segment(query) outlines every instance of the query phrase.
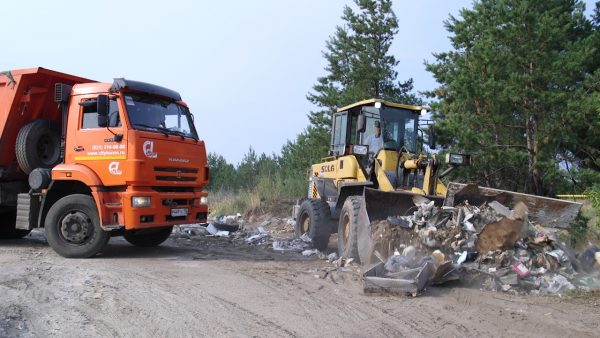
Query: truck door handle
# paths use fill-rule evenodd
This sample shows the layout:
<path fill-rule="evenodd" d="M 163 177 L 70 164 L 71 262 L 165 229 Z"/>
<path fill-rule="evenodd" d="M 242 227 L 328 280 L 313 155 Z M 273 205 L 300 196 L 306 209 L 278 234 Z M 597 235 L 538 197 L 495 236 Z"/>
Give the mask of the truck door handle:
<path fill-rule="evenodd" d="M 83 151 L 84 149 L 84 147 L 80 146 L 76 146 L 75 148 L 74 146 L 74 151 Z"/>

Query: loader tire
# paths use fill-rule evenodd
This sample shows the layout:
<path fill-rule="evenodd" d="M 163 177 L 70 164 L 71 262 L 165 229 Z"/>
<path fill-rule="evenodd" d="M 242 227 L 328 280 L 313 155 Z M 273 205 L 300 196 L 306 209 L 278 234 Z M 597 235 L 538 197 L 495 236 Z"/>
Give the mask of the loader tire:
<path fill-rule="evenodd" d="M 67 258 L 86 258 L 91 257 L 102 251 L 110 238 L 109 234 L 101 229 L 99 218 L 95 202 L 91 196 L 82 194 L 73 194 L 59 199 L 49 210 L 45 220 L 45 231 L 48 242 L 53 249 L 60 255 Z"/>
<path fill-rule="evenodd" d="M 344 203 L 340 215 L 338 226 L 338 254 L 340 257 L 351 258 L 358 262 L 360 260 L 358 248 L 358 216 L 363 198 L 362 196 L 349 196 Z"/>
<path fill-rule="evenodd" d="M 296 225 L 295 226 L 295 233 L 298 238 L 303 234 L 307 232 L 312 241 L 313 247 L 320 251 L 325 250 L 328 246 L 329 240 L 331 233 L 331 217 L 329 205 L 321 200 L 317 199 L 306 199 L 301 205 L 298 212 Z"/>
<path fill-rule="evenodd" d="M 32 230 L 23 230 L 15 228 L 16 222 L 16 210 L 14 211 L 6 211 L 0 213 L 0 239 L 19 239 L 24 237 L 29 234 Z"/>
<path fill-rule="evenodd" d="M 55 125 L 48 120 L 42 119 L 38 119 L 23 126 L 18 133 L 16 141 L 16 153 L 17 161 L 21 169 L 27 174 L 37 168 L 45 168 L 49 169 L 60 163 L 61 143 L 60 133 Z"/>
<path fill-rule="evenodd" d="M 153 229 L 138 230 L 134 230 L 126 231 L 123 236 L 130 244 L 141 247 L 154 247 L 159 245 L 169 238 L 172 232 L 173 226 L 169 226 L 169 227 Z"/>

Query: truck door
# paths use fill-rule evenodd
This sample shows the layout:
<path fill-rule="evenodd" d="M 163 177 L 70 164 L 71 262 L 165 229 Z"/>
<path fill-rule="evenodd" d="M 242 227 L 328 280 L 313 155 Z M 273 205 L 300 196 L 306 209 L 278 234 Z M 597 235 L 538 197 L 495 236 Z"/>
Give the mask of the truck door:
<path fill-rule="evenodd" d="M 105 185 L 120 185 L 124 184 L 123 172 L 124 164 L 127 155 L 126 150 L 127 143 L 124 138 L 119 142 L 115 135 L 124 135 L 124 130 L 122 124 L 122 114 L 116 97 L 109 100 L 110 104 L 109 113 L 109 127 L 99 127 L 97 109 L 96 105 L 81 106 L 78 121 L 78 127 L 76 132 L 74 148 L 74 159 L 76 163 L 82 164 L 92 169 L 102 180 Z M 94 97 L 81 100 L 97 100 Z"/>

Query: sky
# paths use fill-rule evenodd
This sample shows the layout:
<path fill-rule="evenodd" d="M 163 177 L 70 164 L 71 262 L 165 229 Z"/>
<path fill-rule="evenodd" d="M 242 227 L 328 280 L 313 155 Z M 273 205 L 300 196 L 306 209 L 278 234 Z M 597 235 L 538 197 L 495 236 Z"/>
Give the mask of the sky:
<path fill-rule="evenodd" d="M 178 91 L 194 113 L 196 127 L 209 152 L 221 154 L 231 163 L 238 164 L 251 146 L 257 153 L 278 154 L 287 140 L 292 140 L 309 125 L 307 114 L 316 108 L 305 99 L 318 77 L 325 75 L 322 53 L 326 42 L 342 22 L 340 18 L 345 5 L 352 5 L 352 0 L 331 0 L 179 1 L 134 0 L 126 1 L 20 1 L 2 1 L 0 8 L 4 32 L 0 37 L 0 71 L 39 66 L 104 82 L 120 77 L 157 84 Z M 399 80 L 413 78 L 416 91 L 433 89 L 437 85 L 429 72 L 425 71 L 424 60 L 433 61 L 432 53 L 451 50 L 444 22 L 450 14 L 457 15 L 460 9 L 472 7 L 472 0 L 395 0 L 393 6 L 399 22 L 399 30 L 390 51 L 399 61 Z M 585 0 L 589 14 L 594 4 L 594 0 Z"/>

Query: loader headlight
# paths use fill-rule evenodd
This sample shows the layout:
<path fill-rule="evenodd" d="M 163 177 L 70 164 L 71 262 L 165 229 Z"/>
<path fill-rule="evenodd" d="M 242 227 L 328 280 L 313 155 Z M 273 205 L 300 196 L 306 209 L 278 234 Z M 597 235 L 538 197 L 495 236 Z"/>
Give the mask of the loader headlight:
<path fill-rule="evenodd" d="M 447 154 L 446 155 L 446 163 L 453 165 L 470 165 L 471 161 L 471 159 L 470 155 L 454 153 L 449 153 Z"/>
<path fill-rule="evenodd" d="M 209 197 L 204 196 L 200 197 L 200 205 L 208 205 L 208 198 Z"/>
<path fill-rule="evenodd" d="M 364 145 L 353 145 L 352 153 L 356 155 L 367 155 L 368 151 L 368 146 Z"/>
<path fill-rule="evenodd" d="M 132 197 L 132 207 L 135 208 L 141 208 L 150 207 L 151 205 L 151 197 Z"/>

